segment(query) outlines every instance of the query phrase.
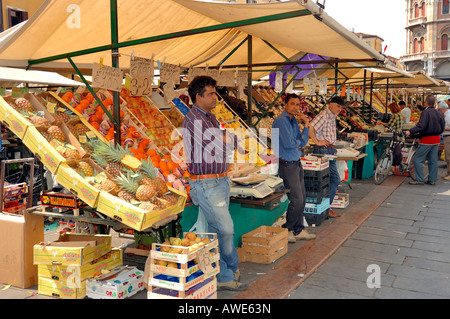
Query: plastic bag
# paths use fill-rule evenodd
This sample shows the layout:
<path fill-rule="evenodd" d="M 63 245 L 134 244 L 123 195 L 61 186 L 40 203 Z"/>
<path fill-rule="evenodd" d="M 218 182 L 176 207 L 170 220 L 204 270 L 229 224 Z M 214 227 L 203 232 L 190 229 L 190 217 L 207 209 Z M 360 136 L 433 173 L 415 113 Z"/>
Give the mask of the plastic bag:
<path fill-rule="evenodd" d="M 208 231 L 208 224 L 205 216 L 203 212 L 202 211 L 201 207 L 199 207 L 198 216 L 196 223 L 193 225 L 189 231 L 190 232 L 203 233 L 207 233 Z"/>
<path fill-rule="evenodd" d="M 337 169 L 342 183 L 343 182 L 347 182 L 349 179 L 349 174 L 348 165 L 346 161 L 336 161 L 336 163 Z"/>

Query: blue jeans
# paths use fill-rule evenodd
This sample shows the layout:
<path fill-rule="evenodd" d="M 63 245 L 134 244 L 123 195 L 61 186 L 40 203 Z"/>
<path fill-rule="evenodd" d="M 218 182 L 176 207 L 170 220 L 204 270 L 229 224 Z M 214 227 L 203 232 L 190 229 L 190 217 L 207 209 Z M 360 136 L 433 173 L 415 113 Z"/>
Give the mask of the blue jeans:
<path fill-rule="evenodd" d="M 239 263 L 239 259 L 237 251 L 234 245 L 234 226 L 233 221 L 229 212 L 229 206 L 230 184 L 229 178 L 214 178 L 195 181 L 190 180 L 190 185 L 191 189 L 190 194 L 192 200 L 194 204 L 199 206 L 204 214 L 208 224 L 208 231 L 212 233 L 217 233 L 219 244 L 220 262 L 219 260 L 220 272 L 217 276 L 218 282 L 225 282 L 234 280 L 234 272 L 238 269 Z"/>
<path fill-rule="evenodd" d="M 432 145 L 420 144 L 419 145 L 414 155 L 414 167 L 416 176 L 416 180 L 419 181 L 424 182 L 423 165 L 426 159 L 428 159 L 428 172 L 429 170 L 428 181 L 431 182 L 436 182 L 437 178 L 438 168 L 438 152 L 439 144 Z"/>
<path fill-rule="evenodd" d="M 333 201 L 336 193 L 341 180 L 339 174 L 337 167 L 336 160 L 331 160 L 329 161 L 330 175 L 330 205 Z"/>

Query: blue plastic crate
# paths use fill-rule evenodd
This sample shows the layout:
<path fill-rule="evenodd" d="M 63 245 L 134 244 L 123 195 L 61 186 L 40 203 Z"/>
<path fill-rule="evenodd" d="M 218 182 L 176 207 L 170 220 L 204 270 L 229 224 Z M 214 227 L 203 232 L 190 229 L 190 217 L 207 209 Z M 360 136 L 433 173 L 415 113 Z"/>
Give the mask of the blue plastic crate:
<path fill-rule="evenodd" d="M 324 212 L 326 210 L 330 208 L 330 200 L 328 197 L 324 197 L 326 198 L 323 198 L 320 204 L 306 203 L 304 211 L 305 214 L 320 214 Z"/>

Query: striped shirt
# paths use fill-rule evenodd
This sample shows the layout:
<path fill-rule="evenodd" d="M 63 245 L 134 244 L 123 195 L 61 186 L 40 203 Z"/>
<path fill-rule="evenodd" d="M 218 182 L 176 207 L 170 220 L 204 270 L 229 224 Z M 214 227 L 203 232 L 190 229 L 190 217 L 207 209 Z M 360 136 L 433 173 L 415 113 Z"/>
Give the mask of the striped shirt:
<path fill-rule="evenodd" d="M 182 125 L 183 129 L 182 135 L 183 135 L 184 148 L 186 156 L 188 172 L 194 175 L 219 174 L 227 171 L 229 166 L 228 157 L 232 152 L 238 139 L 234 138 L 235 144 L 231 145 L 226 144 L 223 139 L 226 131 L 220 129 L 220 124 L 212 112 L 206 112 L 195 105 L 193 105 L 189 113 L 186 115 Z"/>
<path fill-rule="evenodd" d="M 310 125 L 314 128 L 316 135 L 317 139 L 322 140 L 327 140 L 330 144 L 334 145 L 337 139 L 336 128 L 336 120 L 337 116 L 330 111 L 329 108 L 327 108 L 324 110 L 311 121 Z"/>

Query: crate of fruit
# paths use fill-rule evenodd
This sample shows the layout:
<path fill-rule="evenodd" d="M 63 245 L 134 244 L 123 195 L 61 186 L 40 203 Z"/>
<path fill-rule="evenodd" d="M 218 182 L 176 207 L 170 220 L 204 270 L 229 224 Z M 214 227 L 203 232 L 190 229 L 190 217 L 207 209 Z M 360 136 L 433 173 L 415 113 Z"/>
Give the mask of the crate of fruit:
<path fill-rule="evenodd" d="M 155 298 L 180 298 L 184 299 L 197 298 L 209 298 L 215 293 L 216 287 L 216 276 L 219 272 L 219 261 L 220 257 L 219 252 L 217 235 L 212 233 L 193 233 L 185 233 L 183 239 L 171 237 L 168 242 L 160 244 L 153 243 L 151 251 L 146 263 L 144 279 L 148 287 L 148 297 L 152 299 Z"/>

